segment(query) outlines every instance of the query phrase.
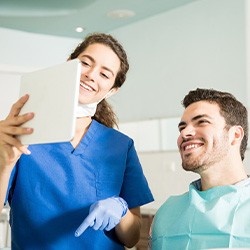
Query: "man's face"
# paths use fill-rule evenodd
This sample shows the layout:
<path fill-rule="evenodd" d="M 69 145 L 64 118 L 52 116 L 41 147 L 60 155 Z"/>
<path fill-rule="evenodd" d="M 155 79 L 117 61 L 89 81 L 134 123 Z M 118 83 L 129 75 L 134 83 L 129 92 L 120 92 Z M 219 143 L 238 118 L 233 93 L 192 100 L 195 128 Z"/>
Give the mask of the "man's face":
<path fill-rule="evenodd" d="M 221 116 L 219 106 L 214 103 L 210 103 L 206 101 L 199 101 L 188 106 L 185 110 L 179 124 L 179 129 L 180 133 L 177 142 L 182 161 L 183 168 L 188 171 L 193 171 L 198 173 L 209 168 L 211 166 L 223 161 L 228 154 L 230 145 L 228 131 L 225 127 L 225 119 Z"/>

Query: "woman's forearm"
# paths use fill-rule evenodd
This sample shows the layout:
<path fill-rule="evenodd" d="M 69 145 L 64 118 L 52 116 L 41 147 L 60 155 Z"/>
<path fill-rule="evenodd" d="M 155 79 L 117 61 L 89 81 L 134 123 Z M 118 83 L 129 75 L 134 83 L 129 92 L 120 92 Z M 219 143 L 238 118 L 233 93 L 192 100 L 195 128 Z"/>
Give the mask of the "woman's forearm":
<path fill-rule="evenodd" d="M 140 208 L 138 207 L 134 208 L 127 211 L 126 215 L 122 218 L 120 223 L 116 226 L 115 230 L 118 238 L 125 246 L 130 248 L 136 245 L 139 240 L 140 236 L 141 222 Z"/>

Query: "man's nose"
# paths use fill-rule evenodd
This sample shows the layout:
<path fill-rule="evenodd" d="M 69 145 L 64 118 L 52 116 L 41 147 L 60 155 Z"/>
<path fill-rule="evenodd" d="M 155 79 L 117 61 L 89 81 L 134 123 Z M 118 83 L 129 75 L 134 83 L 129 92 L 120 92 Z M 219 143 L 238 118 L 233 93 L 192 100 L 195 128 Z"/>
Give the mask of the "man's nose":
<path fill-rule="evenodd" d="M 195 128 L 191 125 L 187 125 L 186 127 L 182 129 L 181 134 L 181 135 L 183 138 L 187 138 L 195 135 Z"/>

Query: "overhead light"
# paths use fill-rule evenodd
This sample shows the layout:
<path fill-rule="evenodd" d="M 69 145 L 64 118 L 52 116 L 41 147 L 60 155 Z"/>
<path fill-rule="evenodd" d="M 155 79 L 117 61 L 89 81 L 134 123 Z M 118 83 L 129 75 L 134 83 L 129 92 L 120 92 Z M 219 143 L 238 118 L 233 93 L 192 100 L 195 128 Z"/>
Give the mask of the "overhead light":
<path fill-rule="evenodd" d="M 79 33 L 80 33 L 84 31 L 84 28 L 80 27 L 78 27 L 74 30 Z"/>
<path fill-rule="evenodd" d="M 135 15 L 135 12 L 130 10 L 126 10 L 124 9 L 122 10 L 114 10 L 107 13 L 107 16 L 113 18 L 127 18 L 131 17 Z"/>

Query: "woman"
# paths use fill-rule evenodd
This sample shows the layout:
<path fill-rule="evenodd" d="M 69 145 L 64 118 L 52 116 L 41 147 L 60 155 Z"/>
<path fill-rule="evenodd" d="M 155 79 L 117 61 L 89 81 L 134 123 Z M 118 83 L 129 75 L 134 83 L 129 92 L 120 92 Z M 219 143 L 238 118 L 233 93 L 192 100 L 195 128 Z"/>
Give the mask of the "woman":
<path fill-rule="evenodd" d="M 15 103 L 6 119 L 0 122 L 0 201 L 2 207 L 7 200 L 11 206 L 10 220 L 12 240 L 12 249 L 124 249 L 124 246 L 131 247 L 138 243 L 140 231 L 140 206 L 154 200 L 142 171 L 132 140 L 123 134 L 112 128 L 116 125 L 115 115 L 105 99 L 117 92 L 124 82 L 129 68 L 126 54 L 122 47 L 112 36 L 100 33 L 96 33 L 88 36 L 75 50 L 68 59 L 78 58 L 82 63 L 82 70 L 79 91 L 79 102 L 74 139 L 70 142 L 30 145 L 28 150 L 15 136 L 32 133 L 32 128 L 23 128 L 19 126 L 35 117 L 33 113 L 19 115 L 20 110 L 28 100 L 28 95 L 23 96 Z"/>

